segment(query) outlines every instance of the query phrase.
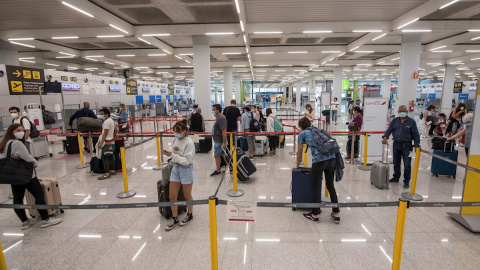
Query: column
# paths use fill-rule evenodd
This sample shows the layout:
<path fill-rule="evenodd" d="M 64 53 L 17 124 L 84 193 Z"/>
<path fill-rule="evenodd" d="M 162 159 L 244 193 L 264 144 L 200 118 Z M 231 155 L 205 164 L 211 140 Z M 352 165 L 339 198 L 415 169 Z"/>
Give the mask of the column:
<path fill-rule="evenodd" d="M 194 66 L 194 76 L 195 98 L 196 102 L 204 113 L 202 114 L 205 119 L 213 119 L 213 116 L 210 112 L 212 108 L 211 101 L 211 93 L 210 70 L 210 53 L 209 40 L 207 36 L 193 36 L 193 40 L 194 60 L 193 62 Z"/>
<path fill-rule="evenodd" d="M 462 82 L 469 81 L 469 80 L 468 76 L 464 74 L 460 74 L 460 81 Z"/>
<path fill-rule="evenodd" d="M 391 85 L 391 75 L 386 75 L 385 77 L 384 75 L 384 80 L 382 86 L 382 94 L 384 98 L 386 98 L 390 99 Z"/>
<path fill-rule="evenodd" d="M 456 66 L 447 64 L 446 66 L 445 64 L 444 79 L 441 102 L 441 112 L 447 115 L 448 116 L 451 110 L 452 106 L 452 100 L 454 97 L 453 89 L 454 87 L 455 78 Z"/>
<path fill-rule="evenodd" d="M 399 79 L 397 93 L 396 112 L 399 106 L 404 105 L 409 106 L 410 101 L 415 101 L 416 97 L 416 87 L 419 79 L 414 79 L 414 73 L 419 71 L 421 47 L 421 34 L 415 33 L 402 34 L 401 57 L 399 67 Z M 410 116 L 413 117 L 413 112 L 410 112 Z"/>
<path fill-rule="evenodd" d="M 301 81 L 299 80 L 297 80 L 296 85 L 296 106 L 295 106 L 297 111 L 301 111 Z"/>
<path fill-rule="evenodd" d="M 0 45 L 0 63 L 3 64 L 8 65 L 12 65 L 19 66 L 20 65 L 19 61 L 18 52 L 17 50 L 7 48 L 12 44 L 10 44 L 3 45 L 5 46 Z"/>
<path fill-rule="evenodd" d="M 232 67 L 225 67 L 223 68 L 224 74 L 223 73 L 224 79 L 224 106 L 229 106 L 230 104 L 230 102 L 233 98 L 232 79 Z"/>
<path fill-rule="evenodd" d="M 332 101 L 334 97 L 337 97 L 338 101 L 341 102 L 342 90 L 343 71 L 343 67 L 341 66 L 336 66 L 338 67 L 334 67 L 333 74 L 333 90 L 331 98 Z"/>
<path fill-rule="evenodd" d="M 235 77 L 234 78 L 234 85 L 235 95 L 233 98 L 233 92 L 232 95 L 232 99 L 236 99 L 237 103 L 238 106 L 243 105 L 243 101 L 241 97 L 241 77 L 237 76 Z"/>

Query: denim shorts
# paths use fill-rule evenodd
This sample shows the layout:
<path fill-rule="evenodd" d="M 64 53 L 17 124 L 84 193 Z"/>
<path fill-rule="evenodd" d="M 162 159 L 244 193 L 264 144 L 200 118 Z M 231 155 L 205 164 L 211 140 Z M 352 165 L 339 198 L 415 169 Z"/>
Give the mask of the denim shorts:
<path fill-rule="evenodd" d="M 194 181 L 194 173 L 193 164 L 192 164 L 185 166 L 175 163 L 172 168 L 170 179 L 170 181 L 175 182 L 179 182 L 184 185 L 192 184 Z"/>
<path fill-rule="evenodd" d="M 222 143 L 216 143 L 215 141 L 214 146 L 214 156 L 217 157 L 221 156 L 222 154 Z"/>

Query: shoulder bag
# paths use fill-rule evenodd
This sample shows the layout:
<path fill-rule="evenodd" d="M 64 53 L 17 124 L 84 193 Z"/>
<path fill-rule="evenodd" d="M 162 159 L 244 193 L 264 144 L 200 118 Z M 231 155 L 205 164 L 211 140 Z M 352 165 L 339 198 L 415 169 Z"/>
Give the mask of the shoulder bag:
<path fill-rule="evenodd" d="M 12 142 L 10 142 L 8 146 L 7 154 L 6 158 L 0 160 L 0 184 L 23 185 L 30 183 L 33 174 L 34 168 L 33 162 L 27 162 L 23 160 L 19 160 L 11 158 L 11 146 Z"/>

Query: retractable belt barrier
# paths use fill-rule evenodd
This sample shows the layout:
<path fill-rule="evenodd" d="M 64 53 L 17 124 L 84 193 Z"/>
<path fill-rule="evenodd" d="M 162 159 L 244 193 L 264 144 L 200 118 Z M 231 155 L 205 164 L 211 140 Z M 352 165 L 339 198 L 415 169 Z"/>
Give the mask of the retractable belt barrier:
<path fill-rule="evenodd" d="M 478 173 L 480 173 L 480 170 L 476 168 L 468 166 L 468 165 L 454 161 L 450 159 L 446 158 L 428 151 L 421 149 L 420 151 L 423 153 L 430 155 L 436 158 L 440 159 L 444 161 L 455 165 L 472 171 Z"/>

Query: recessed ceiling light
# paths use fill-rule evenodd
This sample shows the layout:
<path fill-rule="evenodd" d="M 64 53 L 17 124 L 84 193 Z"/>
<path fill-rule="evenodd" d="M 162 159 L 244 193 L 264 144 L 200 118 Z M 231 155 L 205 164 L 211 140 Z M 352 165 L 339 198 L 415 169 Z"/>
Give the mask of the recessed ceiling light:
<path fill-rule="evenodd" d="M 232 35 L 235 33 L 231 32 L 209 32 L 205 33 L 205 35 Z"/>
<path fill-rule="evenodd" d="M 35 46 L 22 43 L 14 42 L 15 41 L 10 41 L 10 43 L 22 46 L 33 48 L 35 48 Z"/>
<path fill-rule="evenodd" d="M 120 38 L 125 36 L 123 35 L 100 35 L 95 37 L 99 38 Z"/>
<path fill-rule="evenodd" d="M 397 30 L 402 28 L 410 24 L 419 20 L 419 18 L 416 18 L 398 27 Z"/>
<path fill-rule="evenodd" d="M 80 37 L 76 36 L 67 36 L 63 37 L 53 37 L 51 38 L 55 40 L 66 39 L 77 39 Z"/>
<path fill-rule="evenodd" d="M 274 54 L 274 52 L 255 52 L 255 54 Z"/>
<path fill-rule="evenodd" d="M 91 14 L 87 12 L 72 5 L 66 2 L 62 1 L 62 5 L 63 4 L 82 13 L 88 16 L 93 18 L 94 16 Z"/>
<path fill-rule="evenodd" d="M 169 36 L 172 34 L 168 33 L 152 33 L 150 34 L 143 34 L 141 35 L 145 37 L 149 37 L 164 36 Z"/>
<path fill-rule="evenodd" d="M 305 51 L 290 51 L 287 53 L 294 54 L 305 54 L 309 52 Z"/>
<path fill-rule="evenodd" d="M 415 33 L 416 32 L 432 32 L 432 30 L 430 29 L 405 29 L 401 31 L 403 32 L 407 32 L 405 33 L 411 32 Z"/>
<path fill-rule="evenodd" d="M 328 30 L 306 30 L 308 31 L 303 31 L 304 34 L 308 34 L 323 33 L 331 33 L 334 31 Z"/>
<path fill-rule="evenodd" d="M 100 58 L 105 56 L 103 55 L 93 55 L 89 56 L 85 56 L 87 59 L 87 57 L 90 58 Z"/>
<path fill-rule="evenodd" d="M 281 34 L 284 32 L 278 31 L 266 31 L 262 32 L 254 32 L 254 34 Z"/>
<path fill-rule="evenodd" d="M 111 27 L 116 29 L 126 34 L 129 34 L 129 32 L 119 27 L 112 24 L 109 24 L 110 27 L 111 25 Z"/>
<path fill-rule="evenodd" d="M 460 0 L 454 0 L 440 7 L 439 9 L 442 9 L 451 5 L 459 1 Z"/>
<path fill-rule="evenodd" d="M 239 55 L 243 53 L 240 52 L 225 52 L 221 54 L 225 55 Z"/>
<path fill-rule="evenodd" d="M 135 55 L 133 54 L 126 54 L 122 55 L 115 55 L 118 57 L 135 57 Z"/>
<path fill-rule="evenodd" d="M 358 33 L 363 33 L 370 32 L 374 33 L 379 32 L 384 32 L 381 30 L 354 30 L 351 32 Z"/>

